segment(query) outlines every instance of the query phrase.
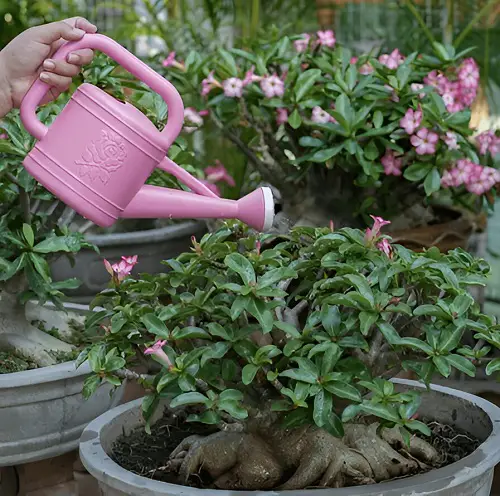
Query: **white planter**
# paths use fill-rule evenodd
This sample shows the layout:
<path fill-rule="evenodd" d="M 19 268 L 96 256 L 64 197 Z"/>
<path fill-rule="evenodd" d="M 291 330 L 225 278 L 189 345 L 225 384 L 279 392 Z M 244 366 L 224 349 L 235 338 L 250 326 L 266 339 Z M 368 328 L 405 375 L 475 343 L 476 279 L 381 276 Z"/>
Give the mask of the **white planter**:
<path fill-rule="evenodd" d="M 76 449 L 82 432 L 86 425 L 100 415 L 118 404 L 123 394 L 123 388 L 119 388 L 113 395 L 108 385 L 99 388 L 87 402 L 81 395 L 84 381 L 91 371 L 87 362 L 76 370 L 75 361 L 52 366 L 8 374 L 0 374 L 0 467 L 10 466 L 54 457 Z M 47 323 L 49 327 L 55 326 L 63 332 L 67 326 L 67 320 L 62 313 L 49 306 L 37 308 L 35 303 L 29 303 L 26 310 L 27 316 L 31 319 L 37 318 Z M 88 307 L 79 305 L 66 305 L 70 315 L 75 318 L 83 318 L 82 314 L 88 311 Z"/>
<path fill-rule="evenodd" d="M 117 437 L 143 424 L 141 417 L 140 400 L 123 405 L 106 413 L 89 424 L 82 436 L 80 444 L 80 457 L 85 467 L 98 481 L 102 496 L 374 496 L 490 496 L 494 467 L 500 460 L 500 409 L 487 401 L 466 393 L 440 386 L 433 386 L 428 393 L 421 384 L 414 381 L 394 380 L 398 390 L 418 389 L 422 391 L 421 413 L 445 424 L 455 425 L 480 439 L 482 443 L 476 451 L 458 462 L 424 474 L 374 485 L 339 489 L 321 489 L 294 491 L 238 491 L 204 490 L 160 482 L 136 475 L 124 469 L 110 459 L 109 454 Z"/>

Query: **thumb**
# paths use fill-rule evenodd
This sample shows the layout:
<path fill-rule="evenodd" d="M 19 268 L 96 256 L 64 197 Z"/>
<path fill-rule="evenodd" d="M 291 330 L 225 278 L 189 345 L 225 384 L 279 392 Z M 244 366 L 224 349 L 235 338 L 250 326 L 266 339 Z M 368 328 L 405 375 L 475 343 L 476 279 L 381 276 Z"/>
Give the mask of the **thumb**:
<path fill-rule="evenodd" d="M 85 32 L 84 30 L 74 27 L 63 21 L 59 21 L 32 28 L 32 32 L 34 40 L 44 44 L 49 45 L 61 39 L 61 38 L 67 41 L 75 41 L 79 40 L 84 36 Z"/>

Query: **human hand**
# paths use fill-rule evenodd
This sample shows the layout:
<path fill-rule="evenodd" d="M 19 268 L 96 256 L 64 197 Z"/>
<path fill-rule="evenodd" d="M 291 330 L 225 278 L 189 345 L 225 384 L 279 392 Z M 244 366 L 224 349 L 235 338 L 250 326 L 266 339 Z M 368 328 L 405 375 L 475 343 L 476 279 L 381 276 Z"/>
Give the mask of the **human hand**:
<path fill-rule="evenodd" d="M 0 117 L 4 116 L 13 108 L 19 107 L 26 93 L 37 78 L 50 85 L 50 90 L 45 97 L 42 104 L 54 99 L 61 93 L 67 90 L 72 80 L 80 71 L 82 66 L 90 63 L 93 57 L 93 51 L 89 49 L 78 50 L 69 54 L 65 60 L 54 61 L 50 58 L 65 41 L 76 41 L 82 38 L 85 33 L 95 33 L 98 29 L 84 18 L 76 17 L 65 20 L 31 28 L 25 31 L 12 40 L 0 53 Z"/>

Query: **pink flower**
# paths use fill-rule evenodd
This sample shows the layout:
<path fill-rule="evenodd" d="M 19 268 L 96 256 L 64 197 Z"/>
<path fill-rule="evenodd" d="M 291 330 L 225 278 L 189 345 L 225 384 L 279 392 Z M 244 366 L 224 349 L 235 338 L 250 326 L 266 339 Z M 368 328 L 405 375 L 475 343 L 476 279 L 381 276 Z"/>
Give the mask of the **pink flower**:
<path fill-rule="evenodd" d="M 378 249 L 384 253 L 390 258 L 391 258 L 392 252 L 392 248 L 387 238 L 384 238 L 376 245 Z"/>
<path fill-rule="evenodd" d="M 331 29 L 326 31 L 318 31 L 317 34 L 318 44 L 322 46 L 326 46 L 327 47 L 332 48 L 335 46 L 336 40 L 334 33 Z"/>
<path fill-rule="evenodd" d="M 288 118 L 288 110 L 285 108 L 277 108 L 276 111 L 276 121 L 278 125 L 284 124 L 287 122 Z"/>
<path fill-rule="evenodd" d="M 202 83 L 202 88 L 201 95 L 204 96 L 208 95 L 214 88 L 222 88 L 222 86 L 219 81 L 217 81 L 214 77 L 214 71 L 211 71 L 208 76 L 208 77 L 203 80 Z"/>
<path fill-rule="evenodd" d="M 350 61 L 350 65 L 351 64 L 355 65 L 358 61 L 358 57 L 353 57 L 355 56 L 351 57 Z"/>
<path fill-rule="evenodd" d="M 319 106 L 315 106 L 312 111 L 312 114 L 311 119 L 313 122 L 320 123 L 327 123 L 332 121 L 333 119 L 331 115 L 320 107 Z"/>
<path fill-rule="evenodd" d="M 300 53 L 307 51 L 307 50 L 309 46 L 310 38 L 311 38 L 309 34 L 305 33 L 301 34 L 302 38 L 295 41 L 294 42 L 294 46 L 296 51 Z"/>
<path fill-rule="evenodd" d="M 112 265 L 110 263 L 108 260 L 104 259 L 104 264 L 107 271 L 112 277 L 114 282 L 118 283 L 125 279 L 132 272 L 133 268 L 137 263 L 138 259 L 137 255 L 126 257 L 122 256 L 120 261 Z"/>
<path fill-rule="evenodd" d="M 400 125 L 407 133 L 407 134 L 411 135 L 417 130 L 421 123 L 423 118 L 423 113 L 420 107 L 415 111 L 411 108 L 408 109 L 404 116 L 400 121 Z"/>
<path fill-rule="evenodd" d="M 165 346 L 167 342 L 166 340 L 159 340 L 153 344 L 155 345 L 145 349 L 144 354 L 147 355 L 152 355 L 156 357 L 157 361 L 166 366 L 167 368 L 172 369 L 173 365 L 167 354 L 162 350 L 163 346 Z"/>
<path fill-rule="evenodd" d="M 176 53 L 177 52 L 173 51 L 168 54 L 167 58 L 164 59 L 162 63 L 162 66 L 166 68 L 172 66 L 175 60 Z"/>
<path fill-rule="evenodd" d="M 488 167 L 481 168 L 481 166 L 477 166 L 481 169 L 476 175 L 467 185 L 466 183 L 466 189 L 470 192 L 479 196 L 489 191 L 498 182 L 499 176 L 498 171 L 492 168 Z"/>
<path fill-rule="evenodd" d="M 181 70 L 185 70 L 185 66 L 182 62 L 178 62 L 175 58 L 176 54 L 175 50 L 169 53 L 169 55 L 162 61 L 162 66 L 166 68 L 171 67 L 171 66 Z"/>
<path fill-rule="evenodd" d="M 232 77 L 222 82 L 225 96 L 232 98 L 242 98 L 244 83 L 240 78 Z"/>
<path fill-rule="evenodd" d="M 243 78 L 243 85 L 246 86 L 252 83 L 256 82 L 260 82 L 263 78 L 254 74 L 255 67 L 253 65 L 248 72 L 247 70 L 244 80 Z"/>
<path fill-rule="evenodd" d="M 365 234 L 365 238 L 369 243 L 379 237 L 381 229 L 384 226 L 392 223 L 383 219 L 382 217 L 370 215 L 370 216 L 374 221 L 372 228 L 367 228 Z"/>
<path fill-rule="evenodd" d="M 3 140 L 8 139 L 8 135 L 5 133 L 1 133 L 0 136 L 0 140 Z"/>
<path fill-rule="evenodd" d="M 436 151 L 436 145 L 440 137 L 435 133 L 426 128 L 421 128 L 416 134 L 411 137 L 411 144 L 415 147 L 417 155 L 434 154 Z"/>
<path fill-rule="evenodd" d="M 368 62 L 364 63 L 359 69 L 359 73 L 362 75 L 366 75 L 370 74 L 374 72 L 374 69 L 372 65 Z"/>
<path fill-rule="evenodd" d="M 457 141 L 457 135 L 451 131 L 447 131 L 445 137 L 441 138 L 447 146 L 449 150 L 455 150 L 459 149 L 459 147 Z"/>
<path fill-rule="evenodd" d="M 499 143 L 500 139 L 496 137 L 496 133 L 492 130 L 488 130 L 480 134 L 476 137 L 476 141 L 479 147 L 479 151 L 481 155 L 485 155 L 489 152 L 494 157 L 498 152 L 500 147 Z"/>
<path fill-rule="evenodd" d="M 234 179 L 228 172 L 224 165 L 218 160 L 216 160 L 216 165 L 205 168 L 204 172 L 206 177 L 207 181 L 213 184 L 217 182 L 226 182 L 229 186 L 234 187 L 235 183 Z"/>
<path fill-rule="evenodd" d="M 401 54 L 397 48 L 390 54 L 384 54 L 379 57 L 379 62 L 385 66 L 390 69 L 397 69 L 399 65 L 400 65 L 404 62 L 404 58 Z"/>
<path fill-rule="evenodd" d="M 419 83 L 412 83 L 410 87 L 412 92 L 415 93 L 419 93 L 419 98 L 421 99 L 425 97 L 425 93 L 420 91 L 423 89 L 424 89 L 424 85 Z"/>
<path fill-rule="evenodd" d="M 402 159 L 396 157 L 394 151 L 391 149 L 387 148 L 384 156 L 382 157 L 381 162 L 384 168 L 385 175 L 390 175 L 399 176 L 402 174 L 401 170 L 402 166 Z"/>
<path fill-rule="evenodd" d="M 195 131 L 199 127 L 203 124 L 203 119 L 201 116 L 201 114 L 191 107 L 187 107 L 184 111 L 184 123 L 194 124 L 194 126 L 185 126 L 184 129 L 186 132 L 191 133 Z"/>
<path fill-rule="evenodd" d="M 282 97 L 285 91 L 284 86 L 284 82 L 275 74 L 271 76 L 263 78 L 260 83 L 261 88 L 267 98 Z"/>
<path fill-rule="evenodd" d="M 479 69 L 477 64 L 473 58 L 468 58 L 463 61 L 459 68 L 457 76 L 459 80 L 464 88 L 470 88 L 476 90 L 479 85 L 480 77 Z"/>

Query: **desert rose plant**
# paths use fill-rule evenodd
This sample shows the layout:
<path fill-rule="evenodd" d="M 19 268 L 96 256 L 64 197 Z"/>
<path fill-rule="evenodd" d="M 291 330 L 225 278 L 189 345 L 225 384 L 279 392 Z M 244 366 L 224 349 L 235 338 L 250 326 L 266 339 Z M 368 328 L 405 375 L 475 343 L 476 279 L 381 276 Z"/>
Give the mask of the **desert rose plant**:
<path fill-rule="evenodd" d="M 470 108 L 476 97 L 479 83 L 479 68 L 468 52 L 455 53 L 454 49 L 435 43 L 433 55 L 410 54 L 406 57 L 396 50 L 389 54 L 353 56 L 351 51 L 338 45 L 332 31 L 321 31 L 313 35 L 306 34 L 274 41 L 261 41 L 250 49 L 220 50 L 212 56 L 204 57 L 192 52 L 183 60 L 173 52 L 162 62 L 164 74 L 172 79 L 192 106 L 190 114 L 197 117 L 199 122 L 209 119 L 245 154 L 249 162 L 265 181 L 275 186 L 281 193 L 285 217 L 299 224 L 326 225 L 332 217 L 337 225 L 366 225 L 370 212 L 391 219 L 394 227 L 410 228 L 423 222 L 437 221 L 429 204 L 437 203 L 468 210 L 477 213 L 493 201 L 500 176 L 496 168 L 498 162 L 478 156 L 478 143 L 471 139 Z M 498 151 L 499 141 L 496 136 L 487 151 L 494 158 Z"/>
<path fill-rule="evenodd" d="M 427 385 L 436 373 L 446 377 L 455 369 L 473 377 L 477 366 L 486 365 L 488 375 L 500 369 L 500 359 L 489 358 L 491 349 L 500 347 L 500 328 L 493 317 L 482 315 L 466 287 L 483 284 L 490 267 L 459 248 L 444 255 L 435 248 L 419 254 L 395 244 L 380 230 L 389 223 L 376 216 L 372 227 L 366 230 L 298 227 L 286 235 L 255 235 L 234 223 L 194 241 L 192 251 L 167 262 L 172 270 L 165 274 L 115 277 L 93 304 L 104 308 L 87 320 L 87 328 L 95 333 L 100 328 L 102 340 L 81 354 L 80 362 L 88 358 L 96 375 L 87 380 L 85 394 L 90 395 L 103 381 L 118 385 L 124 378 L 137 379 L 147 391 L 141 411 L 148 422 L 162 399 L 170 401 L 169 407 L 183 420 L 212 425 L 217 433 L 187 438 L 172 454 L 167 465 L 183 485 L 202 468 L 217 488 L 261 490 L 273 488 L 300 489 L 310 486 L 338 487 L 371 483 L 409 474 L 421 463 L 438 466 L 438 452 L 424 439 L 431 431 L 419 417 L 420 396 L 417 392 L 398 393 L 390 379 L 403 370 L 412 371 Z M 149 368 L 143 375 L 133 370 L 138 364 Z"/>

